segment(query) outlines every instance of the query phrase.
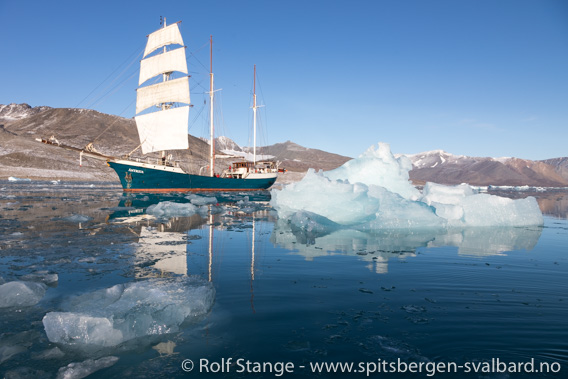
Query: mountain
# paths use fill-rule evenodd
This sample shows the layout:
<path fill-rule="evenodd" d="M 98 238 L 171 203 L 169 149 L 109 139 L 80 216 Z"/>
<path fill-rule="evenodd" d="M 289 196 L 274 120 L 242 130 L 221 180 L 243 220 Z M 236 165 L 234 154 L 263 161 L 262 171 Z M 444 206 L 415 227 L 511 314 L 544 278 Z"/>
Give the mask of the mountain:
<path fill-rule="evenodd" d="M 224 136 L 219 137 L 215 138 L 215 146 L 216 150 L 225 151 L 230 151 L 243 152 L 243 150 L 239 145 L 229 138 Z"/>
<path fill-rule="evenodd" d="M 257 148 L 257 154 L 272 155 L 282 162 L 282 166 L 293 171 L 305 171 L 309 168 L 313 168 L 317 170 L 330 170 L 338 167 L 352 158 L 330 153 L 316 149 L 307 148 L 290 141 L 285 142 L 263 147 Z"/>
<path fill-rule="evenodd" d="M 13 176 L 37 179 L 117 180 L 115 173 L 102 162 L 91 159 L 83 159 L 83 167 L 79 167 L 79 153 L 36 142 L 36 138 L 48 138 L 54 135 L 60 143 L 83 149 L 88 143 L 93 143 L 96 150 L 102 154 L 120 157 L 136 149 L 139 142 L 134 120 L 106 114 L 92 110 L 42 107 L 30 108 L 27 104 L 0 106 L 6 112 L 0 115 L 0 178 L 7 178 Z M 190 150 L 170 152 L 175 160 L 189 163 L 181 164 L 183 168 L 197 172 L 208 163 L 209 145 L 195 137 L 188 135 Z M 159 159 L 158 153 L 146 155 L 148 159 Z"/>
<path fill-rule="evenodd" d="M 307 148 L 287 140 L 285 143 L 278 143 L 273 145 L 261 147 L 257 147 L 256 151 L 257 155 L 257 159 L 273 159 L 281 162 L 281 166 L 291 171 L 304 172 L 309 168 L 328 170 L 335 169 L 352 158 L 330 153 L 316 149 Z M 252 161 L 252 147 L 241 147 L 233 141 L 227 137 L 217 137 L 215 144 L 216 149 L 221 150 L 223 153 L 243 156 Z"/>
<path fill-rule="evenodd" d="M 555 171 L 564 178 L 568 179 L 568 157 L 562 157 L 564 158 L 559 158 L 549 159 L 541 161 L 542 162 L 547 164 L 555 168 Z"/>
<path fill-rule="evenodd" d="M 96 150 L 102 154 L 120 157 L 138 148 L 139 142 L 134 120 L 106 114 L 93 110 L 66 108 L 32 107 L 26 104 L 0 105 L 0 178 L 7 178 L 11 176 L 39 179 L 94 180 L 106 180 L 117 181 L 116 174 L 101 161 L 90 159 L 82 159 L 83 166 L 79 168 L 79 153 L 40 143 L 34 140 L 55 136 L 60 143 L 82 149 L 89 143 L 93 143 Z M 317 150 L 305 148 L 289 141 L 285 143 L 257 149 L 257 153 L 260 159 L 271 158 L 282 162 L 281 166 L 290 171 L 304 172 L 310 167 L 327 170 L 339 166 L 350 158 Z M 181 163 L 182 168 L 197 173 L 209 164 L 209 143 L 188 134 L 189 150 L 167 152 Z M 252 149 L 242 148 L 228 137 L 217 137 L 216 142 L 216 151 L 219 155 L 225 152 L 249 156 Z M 219 159 L 215 163 L 219 171 L 231 164 L 228 160 Z M 159 159 L 158 153 L 146 155 L 150 159 Z M 288 175 L 297 179 L 301 176 Z"/>
<path fill-rule="evenodd" d="M 120 157 L 138 148 L 139 142 L 134 120 L 106 114 L 92 110 L 42 107 L 32 107 L 26 104 L 0 105 L 0 178 L 17 177 L 37 179 L 102 180 L 117 181 L 116 174 L 101 161 L 83 158 L 83 166 L 79 168 L 79 153 L 36 142 L 36 138 L 48 138 L 53 135 L 62 143 L 81 149 L 91 142 L 100 153 Z M 559 187 L 568 187 L 568 158 L 558 158 L 539 161 L 533 161 L 515 158 L 470 157 L 451 154 L 440 150 L 408 155 L 414 165 L 409 178 L 417 185 L 428 181 L 446 184 L 468 183 L 474 185 L 540 186 Z M 290 171 L 282 180 L 298 180 L 308 168 L 328 170 L 338 167 L 352 158 L 315 149 L 306 148 L 290 141 L 257 148 L 257 156 L 269 156 L 280 162 L 282 167 Z M 201 139 L 188 135 L 189 150 L 171 152 L 175 160 L 180 161 L 183 168 L 193 172 L 198 172 L 208 166 L 209 144 Z M 217 137 L 215 150 L 219 153 L 250 155 L 252 148 L 242 147 L 226 137 Z M 231 164 L 229 160 L 218 159 L 216 164 L 219 171 Z M 158 153 L 146 155 L 144 159 L 159 159 Z M 140 156 L 139 151 L 132 156 Z"/>
<path fill-rule="evenodd" d="M 6 121 L 13 121 L 28 117 L 46 110 L 51 108 L 46 106 L 32 107 L 27 104 L 15 104 L 14 103 L 7 105 L 0 105 L 0 119 Z"/>
<path fill-rule="evenodd" d="M 561 187 L 568 186 L 568 168 L 566 164 L 567 158 L 560 158 L 556 160 L 542 161 L 533 161 L 516 158 L 505 158 L 471 157 L 451 154 L 441 150 L 436 150 L 411 155 L 407 155 L 413 163 L 413 168 L 409 174 L 412 181 L 416 184 L 422 184 L 427 181 L 448 184 L 468 183 L 473 185 L 520 186 L 526 185 L 530 186 Z M 550 164 L 551 161 L 558 162 L 557 166 Z"/>

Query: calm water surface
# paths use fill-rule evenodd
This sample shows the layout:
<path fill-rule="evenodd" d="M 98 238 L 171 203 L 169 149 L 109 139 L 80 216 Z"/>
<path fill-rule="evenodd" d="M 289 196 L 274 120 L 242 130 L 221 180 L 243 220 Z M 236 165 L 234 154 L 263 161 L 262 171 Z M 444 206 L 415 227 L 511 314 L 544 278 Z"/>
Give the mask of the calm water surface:
<path fill-rule="evenodd" d="M 515 228 L 477 228 L 443 231 L 381 232 L 370 234 L 347 229 L 323 236 L 292 229 L 268 207 L 269 193 L 205 194 L 217 197 L 217 203 L 183 196 L 123 195 L 118 186 L 83 183 L 7 182 L 0 182 L 0 285 L 18 281 L 47 283 L 46 292 L 35 305 L 0 307 L 0 372 L 5 377 L 83 377 L 68 364 L 78 363 L 94 372 L 91 377 L 279 377 L 286 362 L 290 363 L 283 377 L 331 376 L 312 372 L 310 364 L 344 362 L 378 371 L 381 362 L 422 363 L 423 373 L 369 373 L 381 377 L 427 377 L 434 364 L 453 362 L 459 369 L 449 374 L 436 373 L 435 377 L 466 377 L 488 378 L 568 377 L 568 194 L 561 192 L 536 193 L 545 216 L 545 227 Z M 209 289 L 212 297 L 204 300 L 206 310 L 172 326 L 167 332 L 137 336 L 114 346 L 84 348 L 80 343 L 50 343 L 42 320 L 49 312 L 106 313 L 115 322 L 122 317 L 111 305 L 100 306 L 98 295 L 117 284 L 172 283 L 181 287 L 188 276 L 194 280 L 188 285 Z M 497 360 L 505 364 L 533 362 L 535 371 L 543 363 L 552 369 L 550 373 L 470 372 Z M 141 323 L 143 312 L 159 313 L 168 320 L 171 308 L 162 311 L 159 301 L 144 305 L 134 297 L 129 314 L 132 323 Z M 149 216 L 147 207 L 168 201 L 188 205 L 190 200 L 201 205 L 192 216 L 185 208 L 171 208 Z M 189 359 L 195 364 L 192 372 L 184 372 L 181 363 Z M 188 305 L 202 300 L 186 294 Z M 246 360 L 251 362 L 247 369 L 265 372 L 245 374 Z M 351 373 L 350 377 L 367 377 L 367 372 Z M 115 356 L 105 369 L 100 362 Z M 198 364 L 207 359 L 207 369 Z"/>

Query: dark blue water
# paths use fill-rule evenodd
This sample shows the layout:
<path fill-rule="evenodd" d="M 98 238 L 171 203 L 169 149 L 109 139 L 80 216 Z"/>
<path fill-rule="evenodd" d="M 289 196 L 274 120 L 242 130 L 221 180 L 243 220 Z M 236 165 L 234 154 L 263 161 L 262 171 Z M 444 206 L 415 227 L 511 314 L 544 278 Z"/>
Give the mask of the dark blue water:
<path fill-rule="evenodd" d="M 540 193 L 538 201 L 545 214 L 545 227 L 449 230 L 370 234 L 346 229 L 326 235 L 310 235 L 290 228 L 268 207 L 269 194 L 206 194 L 218 198 L 186 214 L 151 216 L 147 207 L 167 201 L 189 205 L 192 199 L 184 196 L 123 195 L 117 186 L 72 183 L 0 182 L 0 285 L 17 281 L 46 282 L 45 293 L 34 305 L 0 307 L 0 372 L 7 377 L 82 377 L 81 370 L 93 372 L 92 377 L 328 377 L 340 367 L 314 367 L 318 363 L 345 364 L 342 376 L 431 377 L 567 377 L 568 371 L 568 244 L 567 196 L 563 193 Z M 88 315 L 107 312 L 116 324 L 122 316 L 140 324 L 147 309 L 142 300 L 132 299 L 127 317 L 114 309 L 89 309 L 95 296 L 118 284 L 167 283 L 188 277 L 196 280 L 196 288 L 214 288 L 214 295 L 206 311 L 193 314 L 167 332 L 133 338 L 112 346 L 83 347 L 80 335 L 74 343 L 50 342 L 42 319 L 50 312 L 83 312 Z M 151 298 L 150 307 L 163 307 L 158 298 Z M 48 283 L 47 276 L 56 274 L 58 280 Z M 187 295 L 187 305 L 200 300 Z M 87 295 L 90 300 L 78 305 Z M 162 317 L 170 314 L 160 309 Z"/>

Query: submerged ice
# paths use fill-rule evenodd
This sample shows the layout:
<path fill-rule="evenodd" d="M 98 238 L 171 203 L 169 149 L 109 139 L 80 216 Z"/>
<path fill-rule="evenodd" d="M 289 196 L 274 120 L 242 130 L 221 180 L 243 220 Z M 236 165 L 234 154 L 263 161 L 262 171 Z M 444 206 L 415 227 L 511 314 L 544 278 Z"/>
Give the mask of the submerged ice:
<path fill-rule="evenodd" d="M 141 337 L 159 335 L 177 332 L 181 324 L 188 319 L 197 318 L 209 312 L 214 301 L 215 291 L 211 284 L 200 279 L 192 277 L 178 277 L 176 278 L 153 279 L 116 285 L 109 288 L 81 295 L 69 300 L 65 306 L 66 312 L 48 312 L 43 319 L 43 325 L 49 341 L 69 345 L 85 345 L 107 347 L 116 346 L 126 341 Z"/>
<path fill-rule="evenodd" d="M 327 172 L 310 169 L 300 182 L 289 184 L 281 190 L 272 190 L 271 205 L 278 211 L 279 217 L 292 220 L 295 225 L 306 224 L 313 228 L 314 215 L 322 216 L 318 222 L 326 225 L 337 224 L 341 226 L 354 227 L 361 230 L 464 227 L 473 226 L 526 226 L 543 224 L 543 216 L 534 197 L 517 200 L 509 199 L 487 194 L 479 194 L 470 185 L 447 186 L 428 182 L 421 194 L 409 181 L 409 172 L 413 166 L 405 155 L 395 159 L 388 144 L 380 143 L 377 150 L 373 145 L 358 158 L 349 161 L 339 168 Z M 310 217 L 304 221 L 301 217 Z"/>
<path fill-rule="evenodd" d="M 46 292 L 47 287 L 45 284 L 28 281 L 12 281 L 0 285 L 0 308 L 13 307 L 23 307 L 32 306 L 38 303 L 42 299 Z"/>

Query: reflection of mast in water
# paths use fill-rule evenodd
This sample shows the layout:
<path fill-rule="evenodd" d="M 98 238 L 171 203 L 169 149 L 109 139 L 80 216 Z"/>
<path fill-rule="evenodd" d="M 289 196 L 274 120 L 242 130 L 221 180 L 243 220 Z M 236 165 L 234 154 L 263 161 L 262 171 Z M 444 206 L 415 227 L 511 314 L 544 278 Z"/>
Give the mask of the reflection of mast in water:
<path fill-rule="evenodd" d="M 251 306 L 253 313 L 255 313 L 254 302 L 254 293 L 253 282 L 255 279 L 254 273 L 255 257 L 255 219 L 253 215 L 252 223 L 253 221 L 252 228 L 252 247 L 251 266 L 250 270 L 251 274 L 251 280 L 250 284 L 251 298 L 250 303 L 251 301 Z"/>
<path fill-rule="evenodd" d="M 212 270 L 213 248 L 213 229 L 214 231 L 213 222 L 213 216 L 211 210 L 211 205 L 208 206 L 209 210 L 209 242 L 208 253 L 209 258 L 208 269 L 208 279 L 210 283 L 212 280 Z"/>
<path fill-rule="evenodd" d="M 188 271 L 187 262 L 187 252 L 186 248 L 187 244 L 185 233 L 173 232 L 167 231 L 169 225 L 159 224 L 156 229 L 148 226 L 142 226 L 140 232 L 139 247 L 137 255 L 141 261 L 154 262 L 150 267 L 159 270 L 162 276 L 170 274 L 183 275 L 187 275 Z M 138 275 L 146 276 L 150 273 L 143 269 Z"/>

